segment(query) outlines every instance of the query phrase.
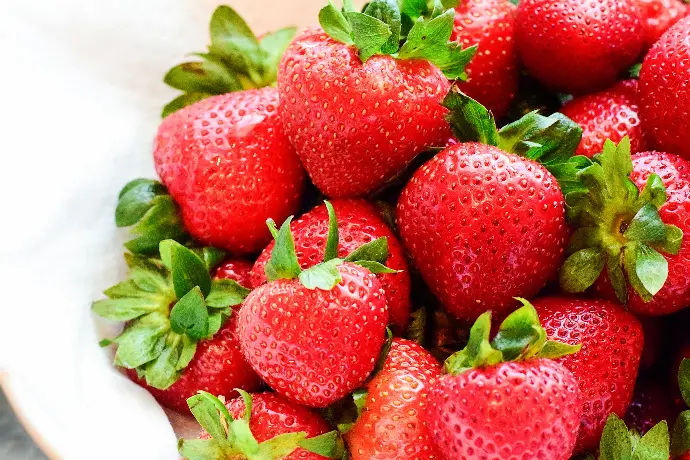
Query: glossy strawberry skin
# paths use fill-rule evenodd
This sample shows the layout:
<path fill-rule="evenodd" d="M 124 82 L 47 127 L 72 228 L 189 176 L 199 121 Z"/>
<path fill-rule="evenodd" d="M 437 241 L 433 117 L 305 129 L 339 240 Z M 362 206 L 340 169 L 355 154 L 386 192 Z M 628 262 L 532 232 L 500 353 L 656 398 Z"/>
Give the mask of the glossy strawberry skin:
<path fill-rule="evenodd" d="M 227 279 L 235 281 L 242 286 L 249 288 L 251 285 L 251 272 L 253 265 L 253 263 L 247 260 L 239 259 L 227 259 L 222 264 L 217 267 L 214 277 L 217 279 Z"/>
<path fill-rule="evenodd" d="M 472 321 L 484 311 L 491 310 L 498 314 L 510 311 L 515 304 L 514 297 L 532 297 L 555 275 L 562 260 L 568 232 L 566 224 L 563 197 L 554 177 L 539 164 L 490 146 L 474 143 L 466 143 L 453 146 L 438 154 L 418 170 L 403 191 L 398 203 L 397 216 L 401 238 L 429 287 L 450 313 L 461 319 Z"/>
<path fill-rule="evenodd" d="M 666 30 L 682 18 L 690 14 L 690 7 L 681 0 L 638 0 L 643 10 L 643 15 L 645 19 L 644 34 L 644 42 L 643 49 L 647 50 L 652 47 L 657 40 L 661 37 Z"/>
<path fill-rule="evenodd" d="M 515 6 L 508 0 L 465 0 L 456 9 L 453 33 L 451 40 L 460 42 L 466 48 L 478 44 L 478 51 L 466 69 L 468 81 L 460 84 L 461 90 L 491 110 L 497 119 L 505 115 L 517 90 L 519 73 L 514 37 L 515 33 Z"/>
<path fill-rule="evenodd" d="M 162 181 L 181 209 L 185 225 L 191 234 L 202 243 L 228 250 L 233 253 L 251 253 L 264 247 L 271 238 L 265 222 L 269 217 L 280 222 L 297 211 L 305 180 L 305 175 L 298 158 L 283 131 L 278 109 L 278 93 L 273 87 L 211 97 L 187 107 L 165 118 L 159 129 L 154 146 L 154 158 L 156 169 Z"/>
<path fill-rule="evenodd" d="M 533 300 L 533 305 L 538 311 L 541 323 L 550 339 L 573 345 L 581 344 L 582 348 L 577 353 L 558 359 L 571 372 L 580 386 L 583 410 L 576 451 L 596 448 L 608 416 L 612 412 L 620 417 L 624 415 L 632 397 L 644 342 L 642 327 L 636 317 L 613 302 L 563 297 L 546 297 Z"/>
<path fill-rule="evenodd" d="M 658 381 L 647 378 L 640 378 L 637 382 L 632 400 L 626 412 L 624 419 L 629 428 L 635 428 L 639 433 L 644 434 L 655 425 L 665 419 L 671 427 L 672 426 L 678 414 L 678 410 L 674 406 L 671 398 L 665 386 Z"/>
<path fill-rule="evenodd" d="M 605 141 L 609 139 L 618 144 L 623 137 L 628 136 L 631 142 L 631 152 L 634 153 L 646 150 L 646 145 L 640 123 L 636 80 L 626 80 L 618 83 L 609 89 L 596 93 L 578 97 L 564 105 L 560 112 L 572 119 L 583 129 L 583 137 L 575 154 L 590 157 L 601 152 Z"/>
<path fill-rule="evenodd" d="M 381 370 L 367 386 L 368 393 L 366 405 L 360 417 L 346 436 L 347 442 L 352 460 L 429 460 L 442 458 L 432 440 L 424 414 L 427 410 L 427 399 L 430 388 L 441 374 L 441 365 L 433 356 L 417 343 L 404 339 L 395 338 L 392 343 L 391 348 Z"/>
<path fill-rule="evenodd" d="M 640 74 L 639 92 L 640 98 L 640 113 L 645 131 L 654 148 L 682 156 L 690 160 L 690 61 L 687 57 L 690 53 L 690 16 L 681 20 L 663 34 L 645 57 Z"/>
<path fill-rule="evenodd" d="M 633 170 L 631 178 L 641 190 L 644 186 L 650 174 L 655 173 L 661 178 L 666 188 L 668 199 L 666 204 L 660 208 L 659 213 L 664 223 L 678 226 L 686 235 L 690 235 L 690 161 L 672 154 L 656 152 L 641 152 L 633 156 Z M 628 308 L 641 315 L 655 316 L 673 313 L 690 305 L 690 238 L 684 237 L 679 253 L 675 256 L 663 254 L 668 262 L 668 277 L 664 285 L 651 301 L 646 303 L 629 287 L 628 292 Z M 615 299 L 615 295 L 606 277 L 602 275 L 595 285 L 600 294 L 608 298 Z"/>
<path fill-rule="evenodd" d="M 212 339 L 200 341 L 197 346 L 196 354 L 177 381 L 171 386 L 164 390 L 156 389 L 147 385 L 144 379 L 138 379 L 135 370 L 127 370 L 127 375 L 138 384 L 147 389 L 161 405 L 175 410 L 181 413 L 189 413 L 187 399 L 195 395 L 202 389 L 216 396 L 233 397 L 237 396 L 236 387 L 249 392 L 256 391 L 261 387 L 261 381 L 259 377 L 245 360 L 240 349 L 237 331 L 237 321 L 234 314 Z"/>
<path fill-rule="evenodd" d="M 443 375 L 432 388 L 429 395 L 429 427 L 440 452 L 444 452 L 446 460 L 490 458 L 525 460 L 568 460 L 573 451 L 582 410 L 577 382 L 570 372 L 561 365 L 551 360 L 541 359 L 515 363 L 511 362 L 467 371 L 456 376 Z"/>
<path fill-rule="evenodd" d="M 238 330 L 243 353 L 254 370 L 276 391 L 292 401 L 311 407 L 324 407 L 343 397 L 359 386 L 373 369 L 384 340 L 384 331 L 389 318 L 385 297 L 378 278 L 365 269 L 349 262 L 338 266 L 343 281 L 329 291 L 319 289 L 309 290 L 297 280 L 279 280 L 260 286 L 249 294 L 240 310 Z"/>
<path fill-rule="evenodd" d="M 314 184 L 326 195 L 332 197 L 350 197 L 366 194 L 379 188 L 396 174 L 418 154 L 430 146 L 443 145 L 451 135 L 444 117 L 447 111 L 440 105 L 451 85 L 440 70 L 423 60 L 396 60 L 390 56 L 374 56 L 363 65 L 355 48 L 332 40 L 320 29 L 309 29 L 294 40 L 282 59 L 278 75 L 278 83 L 286 131 Z"/>
<path fill-rule="evenodd" d="M 378 210 L 371 204 L 363 200 L 342 199 L 332 201 L 339 225 L 339 257 L 344 258 L 355 249 L 380 237 L 387 237 L 389 254 L 386 264 L 389 268 L 401 271 L 396 274 L 377 274 L 386 295 L 390 320 L 397 328 L 397 332 L 404 331 L 408 323 L 410 312 L 410 275 L 403 249 L 394 234 L 383 220 Z M 303 215 L 291 225 L 298 260 L 304 270 L 323 261 L 328 232 L 328 215 L 325 205 L 321 205 Z M 251 272 L 251 286 L 256 287 L 266 282 L 265 267 L 270 258 L 274 243 L 266 247 L 257 260 Z"/>
<path fill-rule="evenodd" d="M 641 51 L 643 42 L 643 20 L 641 8 L 636 0 L 594 0 L 588 1 L 552 0 L 522 0 L 517 8 L 516 37 L 518 53 L 525 67 L 530 74 L 554 90 L 576 94 L 582 94 L 608 87 L 614 83 L 618 75 L 633 63 Z"/>

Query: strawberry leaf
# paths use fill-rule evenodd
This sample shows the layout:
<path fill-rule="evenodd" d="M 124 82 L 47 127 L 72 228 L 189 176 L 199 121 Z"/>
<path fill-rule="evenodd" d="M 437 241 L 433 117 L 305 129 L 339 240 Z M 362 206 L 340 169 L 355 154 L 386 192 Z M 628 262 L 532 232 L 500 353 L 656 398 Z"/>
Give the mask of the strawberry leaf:
<path fill-rule="evenodd" d="M 381 54 L 383 48 L 389 41 L 392 34 L 390 26 L 384 22 L 374 17 L 358 12 L 349 12 L 344 14 L 352 27 L 352 37 L 354 44 L 359 50 L 359 57 L 363 63 L 376 54 Z"/>
<path fill-rule="evenodd" d="M 373 274 L 394 274 L 399 272 L 390 268 L 380 263 L 372 261 L 362 260 L 354 262 L 354 263 L 367 269 Z"/>
<path fill-rule="evenodd" d="M 208 93 L 204 93 L 194 92 L 192 93 L 186 93 L 182 94 L 171 101 L 165 105 L 161 113 L 161 117 L 164 118 L 177 111 L 185 107 L 193 104 L 199 101 L 208 98 L 214 94 Z"/>
<path fill-rule="evenodd" d="M 218 279 L 212 281 L 211 289 L 209 294 L 206 298 L 207 305 L 211 308 L 224 308 L 230 306 L 240 305 L 244 300 L 251 290 L 242 286 L 233 280 L 225 279 Z"/>
<path fill-rule="evenodd" d="M 201 291 L 197 285 L 184 295 L 175 305 L 172 309 L 170 315 L 170 324 L 173 331 L 179 334 L 185 334 L 196 341 L 205 338 L 208 334 L 208 311 Z"/>
<path fill-rule="evenodd" d="M 189 93 L 223 94 L 229 92 L 242 90 L 243 88 L 241 83 L 237 78 L 224 64 L 221 59 L 209 54 L 205 54 L 202 61 L 182 63 L 170 69 L 164 77 L 164 83 L 176 89 Z"/>
<path fill-rule="evenodd" d="M 461 142 L 478 142 L 489 145 L 497 146 L 500 141 L 494 118 L 491 112 L 478 102 L 462 92 L 455 83 L 451 88 L 442 105 L 447 108 L 449 112 L 446 118 L 450 125 L 457 140 Z"/>
<path fill-rule="evenodd" d="M 342 459 L 344 454 L 344 445 L 339 435 L 338 431 L 331 431 L 320 435 L 302 440 L 298 444 L 301 448 L 308 451 L 327 458 L 336 459 Z"/>
<path fill-rule="evenodd" d="M 324 256 L 324 262 L 327 262 L 338 257 L 338 253 L 339 235 L 337 218 L 333 207 L 331 203 L 327 201 L 324 201 L 326 207 L 329 219 L 329 228 Z"/>
<path fill-rule="evenodd" d="M 489 341 L 489 337 L 491 326 L 491 312 L 486 312 L 477 319 L 470 331 L 469 341 L 464 349 L 454 354 L 446 360 L 444 367 L 449 374 L 456 375 L 476 367 L 483 367 L 488 366 L 502 362 L 503 358 L 502 353 L 492 347 Z"/>
<path fill-rule="evenodd" d="M 671 440 L 670 454 L 675 458 L 679 457 L 684 454 L 690 452 L 690 411 L 687 410 L 680 413 L 674 425 Z"/>
<path fill-rule="evenodd" d="M 361 246 L 351 252 L 344 260 L 348 262 L 357 262 L 366 261 L 377 262 L 380 264 L 384 264 L 388 258 L 389 252 L 387 237 L 380 237 Z"/>
<path fill-rule="evenodd" d="M 337 267 L 344 262 L 340 259 L 332 259 L 327 262 L 323 262 L 303 271 L 298 275 L 301 283 L 308 289 L 314 290 L 315 289 L 330 290 L 342 281 L 342 277 Z"/>
<path fill-rule="evenodd" d="M 632 460 L 669 460 L 669 448 L 670 442 L 667 423 L 666 421 L 661 421 L 653 427 L 646 433 L 642 437 L 635 446 L 633 451 Z"/>
<path fill-rule="evenodd" d="M 686 405 L 690 406 L 690 359 L 684 358 L 681 362 L 679 367 L 678 378 L 679 387 L 684 401 Z"/>
<path fill-rule="evenodd" d="M 389 39 L 381 48 L 380 52 L 383 54 L 392 54 L 398 51 L 401 31 L 401 13 L 397 0 L 375 0 L 368 3 L 365 7 L 363 13 L 368 16 L 378 19 L 389 26 L 391 34 Z"/>
<path fill-rule="evenodd" d="M 591 286 L 599 277 L 605 265 L 606 258 L 601 249 L 595 247 L 580 250 L 570 255 L 564 263 L 559 278 L 561 286 L 566 292 L 583 292 Z"/>
<path fill-rule="evenodd" d="M 276 241 L 269 261 L 265 266 L 265 272 L 268 280 L 273 281 L 279 279 L 293 279 L 299 276 L 301 269 L 295 251 L 294 239 L 290 229 L 290 224 L 292 220 L 292 215 L 282 225 L 279 231 L 276 228 L 275 224 L 272 219 L 267 220 L 267 224 Z"/>
<path fill-rule="evenodd" d="M 191 250 L 173 240 L 165 240 L 160 243 L 160 251 L 163 262 L 171 269 L 174 289 L 179 300 L 197 285 L 200 289 L 204 297 L 209 294 L 211 287 L 211 278 L 206 264 Z"/>
<path fill-rule="evenodd" d="M 632 445 L 629 432 L 623 421 L 614 414 L 610 414 L 608 418 L 600 441 L 600 451 L 599 460 L 632 460 Z"/>
<path fill-rule="evenodd" d="M 320 10 L 319 17 L 319 23 L 327 35 L 339 42 L 350 45 L 355 43 L 352 37 L 353 29 L 342 11 L 337 9 L 329 0 L 329 4 Z"/>
<path fill-rule="evenodd" d="M 406 338 L 415 342 L 422 346 L 424 346 L 426 342 L 426 337 L 427 319 L 428 315 L 427 310 L 424 306 L 411 313 L 411 320 L 405 333 Z"/>

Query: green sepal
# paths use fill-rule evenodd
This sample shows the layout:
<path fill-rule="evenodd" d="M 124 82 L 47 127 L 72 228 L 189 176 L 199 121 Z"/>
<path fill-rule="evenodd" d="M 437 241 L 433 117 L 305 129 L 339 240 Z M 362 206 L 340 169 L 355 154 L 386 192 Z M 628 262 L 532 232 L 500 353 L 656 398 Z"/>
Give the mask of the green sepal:
<path fill-rule="evenodd" d="M 399 273 L 399 271 L 390 268 L 378 262 L 363 260 L 354 262 L 354 263 L 361 266 L 365 268 L 374 274 L 392 274 Z"/>
<path fill-rule="evenodd" d="M 211 289 L 211 279 L 207 264 L 193 251 L 173 240 L 165 240 L 160 243 L 159 249 L 162 261 L 167 267 L 171 269 L 174 289 L 178 298 L 181 298 L 196 286 L 200 288 L 201 292 L 204 296 L 208 295 Z"/>
<path fill-rule="evenodd" d="M 200 248 L 192 248 L 192 251 L 202 260 L 203 260 L 206 266 L 209 271 L 217 267 L 224 260 L 226 256 L 226 252 L 220 249 L 212 247 L 202 247 Z"/>
<path fill-rule="evenodd" d="M 386 338 L 382 347 L 380 351 L 375 365 L 367 380 L 369 381 L 375 377 L 383 368 L 391 348 L 393 339 L 393 334 L 390 327 L 386 327 Z"/>
<path fill-rule="evenodd" d="M 680 413 L 675 422 L 672 433 L 671 440 L 671 447 L 670 452 L 673 457 L 678 457 L 686 453 L 690 452 L 690 411 L 687 410 Z"/>
<path fill-rule="evenodd" d="M 338 431 L 331 431 L 324 434 L 304 439 L 298 443 L 299 447 L 310 452 L 320 455 L 327 458 L 336 459 L 342 459 L 345 452 L 345 447 Z"/>
<path fill-rule="evenodd" d="M 302 285 L 311 290 L 317 289 L 330 290 L 342 281 L 342 276 L 337 267 L 344 262 L 340 259 L 332 259 L 327 262 L 324 262 L 311 267 L 301 272 L 298 277 Z"/>
<path fill-rule="evenodd" d="M 333 207 L 331 203 L 327 201 L 323 201 L 326 207 L 329 219 L 329 228 L 324 256 L 324 262 L 327 262 L 338 257 L 339 234 L 337 218 Z"/>
<path fill-rule="evenodd" d="M 442 105 L 449 110 L 446 118 L 450 125 L 456 138 L 462 142 L 477 142 L 488 145 L 497 146 L 500 141 L 495 121 L 492 113 L 477 101 L 462 92 L 457 84 L 454 84 L 445 98 Z"/>
<path fill-rule="evenodd" d="M 355 390 L 347 397 L 324 410 L 324 416 L 331 424 L 336 426 L 338 430 L 341 434 L 347 434 L 353 427 L 365 409 L 368 396 L 368 390 L 364 387 Z"/>
<path fill-rule="evenodd" d="M 559 275 L 560 285 L 567 292 L 583 292 L 595 283 L 601 274 L 606 262 L 606 256 L 601 248 L 593 247 L 577 251 L 569 256 L 564 263 Z"/>
<path fill-rule="evenodd" d="M 212 281 L 211 289 L 209 294 L 206 298 L 206 304 L 211 308 L 224 308 L 226 307 L 240 305 L 251 291 L 251 290 L 242 286 L 233 280 L 225 279 L 217 279 Z"/>
<path fill-rule="evenodd" d="M 178 334 L 186 334 L 191 338 L 197 340 L 207 337 L 208 333 L 208 327 L 209 313 L 202 293 L 198 286 L 195 286 L 181 298 L 177 301 L 170 313 L 170 319 L 171 329 Z"/>
<path fill-rule="evenodd" d="M 427 322 L 428 314 L 427 310 L 424 306 L 411 313 L 411 321 L 410 321 L 405 334 L 406 338 L 417 343 L 422 346 L 426 345 Z"/>
<path fill-rule="evenodd" d="M 633 65 L 628 69 L 628 73 L 630 77 L 635 79 L 639 79 L 640 73 L 642 67 L 642 63 L 637 63 Z"/>
<path fill-rule="evenodd" d="M 683 358 L 680 364 L 678 374 L 678 382 L 681 394 L 686 405 L 690 407 L 690 359 L 686 358 Z"/>
<path fill-rule="evenodd" d="M 265 273 L 269 281 L 274 281 L 278 279 L 295 279 L 302 271 L 296 256 L 294 239 L 290 229 L 290 224 L 293 219 L 289 216 L 278 231 L 273 220 L 269 219 L 267 223 L 275 240 L 275 244 L 269 261 L 265 266 Z"/>
<path fill-rule="evenodd" d="M 367 261 L 376 262 L 383 264 L 387 261 L 389 253 L 388 242 L 387 237 L 381 237 L 366 243 L 352 251 L 344 260 L 348 262 L 354 262 Z"/>
<path fill-rule="evenodd" d="M 642 436 L 632 430 L 628 430 L 624 422 L 614 414 L 609 414 L 600 442 L 599 451 L 599 460 L 669 460 L 669 440 L 667 421 L 661 421 Z"/>
<path fill-rule="evenodd" d="M 449 374 L 456 375 L 476 367 L 483 367 L 497 364 L 503 361 L 502 353 L 498 350 L 493 348 L 489 340 L 491 325 L 491 312 L 486 312 L 478 317 L 471 329 L 468 344 L 464 349 L 452 355 L 445 361 L 444 368 Z"/>

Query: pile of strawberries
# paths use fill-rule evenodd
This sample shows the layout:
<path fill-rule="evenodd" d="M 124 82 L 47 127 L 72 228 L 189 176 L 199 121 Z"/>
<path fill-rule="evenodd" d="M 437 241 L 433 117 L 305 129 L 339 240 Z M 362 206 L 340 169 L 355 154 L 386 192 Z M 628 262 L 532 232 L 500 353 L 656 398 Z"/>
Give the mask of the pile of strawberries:
<path fill-rule="evenodd" d="M 166 106 L 152 153 L 160 180 L 135 179 L 122 189 L 116 211 L 116 225 L 130 228 L 131 239 L 125 244 L 129 278 L 112 287 L 92 307 L 96 315 L 125 324 L 121 334 L 100 344 L 115 345 L 114 363 L 170 410 L 193 414 L 204 430 L 199 438 L 179 440 L 180 455 L 191 460 L 347 459 L 548 460 L 663 460 L 690 456 L 690 338 L 686 332 L 690 316 L 690 203 L 690 7 L 679 0 L 489 0 L 371 0 L 361 12 L 348 0 L 341 7 L 330 3 L 319 12 L 318 26 L 299 32 L 290 27 L 257 38 L 234 9 L 221 5 L 211 19 L 211 45 L 198 59 L 172 68 L 164 81 L 183 93 Z"/>

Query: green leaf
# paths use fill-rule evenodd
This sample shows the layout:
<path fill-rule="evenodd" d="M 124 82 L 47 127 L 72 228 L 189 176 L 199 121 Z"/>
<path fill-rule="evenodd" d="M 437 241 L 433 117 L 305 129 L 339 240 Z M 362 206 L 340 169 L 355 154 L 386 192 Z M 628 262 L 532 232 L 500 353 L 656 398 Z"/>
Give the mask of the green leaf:
<path fill-rule="evenodd" d="M 216 397 L 209 393 L 204 391 L 198 391 L 200 393 L 186 400 L 193 416 L 204 430 L 215 440 L 223 440 L 227 439 L 228 434 L 226 429 L 234 420 L 224 404 Z"/>
<path fill-rule="evenodd" d="M 181 349 L 181 343 L 178 335 L 178 339 L 167 344 L 159 356 L 154 360 L 147 364 L 144 370 L 145 379 L 147 384 L 152 387 L 163 390 L 167 389 L 178 380 L 180 373 L 177 369 L 177 365 L 180 359 Z"/>
<path fill-rule="evenodd" d="M 634 242 L 627 245 L 625 252 L 625 267 L 628 279 L 635 290 L 641 298 L 647 302 L 663 287 L 668 276 L 668 263 L 662 255 L 653 249 L 641 243 Z"/>
<path fill-rule="evenodd" d="M 184 459 L 191 460 L 210 460 L 225 459 L 225 453 L 218 443 L 212 439 L 178 439 L 178 452 Z"/>
<path fill-rule="evenodd" d="M 265 272 L 268 280 L 273 281 L 279 279 L 293 279 L 299 276 L 301 272 L 301 268 L 297 259 L 294 242 L 290 227 L 292 215 L 282 225 L 279 231 L 275 231 L 275 224 L 270 218 L 267 223 L 273 234 L 275 239 L 275 244 L 269 261 L 265 266 Z"/>
<path fill-rule="evenodd" d="M 632 460 L 632 446 L 628 430 L 623 421 L 614 414 L 610 414 L 608 418 L 600 442 L 600 451 L 599 460 Z"/>
<path fill-rule="evenodd" d="M 127 327 L 119 336 L 111 341 L 118 344 L 115 359 L 117 365 L 129 369 L 133 369 L 143 365 L 156 359 L 162 353 L 166 343 L 167 334 L 169 330 L 169 326 L 168 322 L 164 316 L 159 314 L 152 314 L 134 322 Z"/>
<path fill-rule="evenodd" d="M 337 41 L 343 43 L 350 45 L 354 43 L 352 36 L 353 29 L 344 14 L 339 10 L 329 1 L 329 4 L 320 10 L 319 17 L 319 23 L 327 35 Z"/>
<path fill-rule="evenodd" d="M 363 13 L 374 18 L 378 19 L 386 24 L 390 27 L 391 35 L 387 42 L 381 47 L 381 54 L 392 54 L 398 51 L 399 47 L 401 28 L 401 13 L 397 0 L 372 0 L 364 8 Z"/>
<path fill-rule="evenodd" d="M 184 241 L 189 238 L 184 229 L 177 205 L 175 203 L 169 195 L 158 195 L 153 200 L 153 206 L 149 209 L 138 223 L 129 231 L 136 237 L 125 244 L 125 247 L 134 253 L 141 254 L 152 254 L 158 251 L 159 243 L 166 239 L 172 239 L 178 241 Z"/>
<path fill-rule="evenodd" d="M 401 5 L 400 7 L 401 13 L 407 16 L 413 20 L 416 20 L 427 12 L 427 0 L 400 0 Z"/>
<path fill-rule="evenodd" d="M 426 327 L 428 314 L 426 308 L 422 307 L 411 313 L 411 320 L 406 331 L 405 336 L 406 338 L 424 346 L 426 341 Z"/>
<path fill-rule="evenodd" d="M 368 380 L 370 380 L 374 377 L 380 372 L 384 365 L 390 351 L 392 344 L 393 334 L 390 328 L 386 326 L 386 338 L 380 351 L 374 368 L 369 376 Z"/>
<path fill-rule="evenodd" d="M 209 339 L 213 337 L 221 328 L 232 314 L 232 309 L 228 308 L 222 309 L 217 309 L 209 313 L 208 324 L 208 332 L 206 338 Z"/>
<path fill-rule="evenodd" d="M 453 354 L 446 360 L 444 366 L 446 371 L 453 375 L 457 375 L 471 368 L 488 366 L 499 363 L 503 360 L 502 353 L 492 347 L 489 341 L 489 337 L 491 326 L 491 312 L 486 312 L 478 317 L 471 329 L 468 344 L 464 349 Z"/>
<path fill-rule="evenodd" d="M 240 305 L 251 291 L 251 290 L 239 285 L 236 281 L 227 279 L 218 279 L 213 280 L 211 290 L 209 294 L 206 298 L 206 304 L 211 308 L 224 308 L 224 307 Z"/>
<path fill-rule="evenodd" d="M 259 42 L 247 24 L 240 15 L 229 6 L 222 5 L 217 8 L 213 14 L 210 24 L 211 44 L 211 54 L 219 54 L 231 69 L 247 76 L 256 84 L 261 83 L 259 74 L 263 73 L 262 55 Z"/>
<path fill-rule="evenodd" d="M 630 240 L 650 243 L 662 241 L 666 235 L 666 227 L 659 214 L 657 207 L 652 203 L 647 203 L 642 207 L 632 219 L 623 235 Z"/>
<path fill-rule="evenodd" d="M 683 231 L 678 227 L 671 225 L 666 225 L 664 239 L 660 242 L 654 244 L 655 249 L 669 254 L 676 255 L 679 253 L 683 239 Z"/>
<path fill-rule="evenodd" d="M 197 342 L 185 334 L 182 338 L 182 347 L 178 361 L 176 366 L 176 370 L 181 371 L 187 367 L 193 358 L 196 352 L 197 346 Z"/>
<path fill-rule="evenodd" d="M 338 257 L 338 249 L 339 239 L 338 224 L 334 209 L 331 203 L 325 200 L 325 205 L 327 209 L 329 220 L 329 228 L 324 256 L 324 262 L 327 262 Z"/>
<path fill-rule="evenodd" d="M 559 274 L 560 286 L 565 292 L 572 293 L 581 293 L 588 289 L 599 277 L 604 267 L 606 260 L 604 255 L 599 248 L 594 247 L 578 251 L 568 257 L 562 267 Z"/>
<path fill-rule="evenodd" d="M 192 250 L 199 258 L 203 260 L 206 266 L 209 271 L 218 266 L 224 260 L 226 256 L 226 252 L 220 249 L 212 247 L 203 247 L 201 248 L 193 248 Z"/>
<path fill-rule="evenodd" d="M 370 271 L 373 274 L 392 274 L 399 273 L 399 271 L 390 268 L 382 264 L 377 262 L 367 261 L 358 261 L 354 263 L 363 267 Z"/>
<path fill-rule="evenodd" d="M 642 63 L 636 63 L 628 69 L 628 73 L 631 78 L 639 79 Z"/>
<path fill-rule="evenodd" d="M 679 367 L 678 378 L 678 382 L 682 397 L 687 406 L 690 406 L 690 359 L 683 358 L 681 362 Z"/>
<path fill-rule="evenodd" d="M 582 346 L 581 344 L 575 345 L 571 345 L 557 341 L 547 340 L 543 347 L 536 356 L 540 358 L 553 359 L 557 359 L 561 357 L 569 355 L 574 354 L 580 351 Z"/>
<path fill-rule="evenodd" d="M 200 289 L 202 294 L 205 296 L 209 294 L 211 287 L 211 279 L 206 264 L 191 250 L 172 240 L 167 240 L 160 243 L 160 251 L 163 262 L 171 267 L 174 290 L 178 298 L 181 298 L 197 285 Z"/>
<path fill-rule="evenodd" d="M 225 66 L 222 60 L 211 55 L 204 55 L 205 59 L 201 61 L 182 63 L 170 69 L 164 78 L 164 83 L 174 88 L 189 93 L 221 94 L 235 91 L 239 91 L 243 89 L 242 84 L 234 74 Z"/>
<path fill-rule="evenodd" d="M 344 260 L 348 262 L 357 262 L 366 261 L 377 262 L 380 264 L 385 264 L 389 255 L 388 241 L 387 237 L 381 237 L 364 244 L 351 252 Z"/>
<path fill-rule="evenodd" d="M 170 322 L 172 330 L 179 334 L 187 334 L 191 339 L 199 340 L 208 336 L 208 312 L 203 295 L 198 286 L 195 286 L 177 302 L 170 312 Z"/>
<path fill-rule="evenodd" d="M 164 106 L 160 117 L 164 118 L 181 109 L 213 95 L 209 93 L 185 93 L 178 96 Z"/>
<path fill-rule="evenodd" d="M 515 360 L 523 356 L 526 358 L 536 355 L 546 343 L 546 331 L 541 327 L 538 315 L 535 309 L 526 299 L 517 298 L 524 305 L 512 313 L 501 324 L 498 332 L 491 343 L 492 347 L 501 352 L 504 361 L 510 361 Z"/>
<path fill-rule="evenodd" d="M 393 34 L 389 25 L 378 19 L 359 12 L 346 12 L 345 16 L 347 20 L 352 27 L 352 37 L 355 45 L 359 51 L 359 56 L 362 62 L 366 63 L 367 60 L 376 54 L 382 54 L 382 49 L 387 43 Z"/>
<path fill-rule="evenodd" d="M 299 442 L 299 447 L 300 447 L 308 451 L 327 458 L 338 459 L 342 459 L 344 452 L 343 445 L 338 432 L 334 430 L 320 435 L 305 439 Z"/>
<path fill-rule="evenodd" d="M 670 454 L 675 458 L 680 456 L 690 451 L 690 411 L 687 410 L 680 413 L 674 425 L 671 440 Z"/>
<path fill-rule="evenodd" d="M 669 446 L 670 442 L 668 428 L 666 421 L 661 421 L 649 430 L 639 441 L 635 447 L 632 458 L 632 460 L 669 460 Z"/>
<path fill-rule="evenodd" d="M 124 298 L 106 299 L 100 300 L 93 302 L 92 307 L 93 312 L 99 316 L 114 321 L 129 321 L 144 315 L 160 309 L 160 300 L 153 298 L 148 298 L 122 297 Z"/>
<path fill-rule="evenodd" d="M 329 290 L 333 289 L 338 284 L 342 281 L 342 276 L 337 267 L 344 262 L 340 259 L 332 259 L 327 262 L 320 263 L 301 272 L 298 276 L 301 283 L 303 285 L 308 289 L 315 290 L 313 289 Z"/>
<path fill-rule="evenodd" d="M 264 81 L 267 83 L 275 81 L 277 76 L 277 70 L 281 59 L 285 51 L 293 39 L 297 31 L 297 27 L 288 27 L 263 35 L 260 39 L 260 48 L 263 53 L 264 71 Z"/>
<path fill-rule="evenodd" d="M 153 205 L 152 201 L 156 196 L 167 193 L 165 189 L 158 181 L 144 179 L 136 179 L 126 185 L 120 194 L 115 214 L 116 225 L 119 227 L 127 227 L 137 223 Z"/>
<path fill-rule="evenodd" d="M 606 268 L 609 281 L 615 293 L 618 300 L 623 304 L 627 304 L 627 284 L 622 265 L 620 250 L 609 255 L 606 262 Z"/>
<path fill-rule="evenodd" d="M 640 200 L 643 202 L 652 204 L 658 208 L 662 207 L 667 202 L 667 196 L 666 189 L 660 177 L 656 174 L 650 174 L 643 190 L 640 196 Z"/>
<path fill-rule="evenodd" d="M 457 85 L 453 85 L 447 96 L 445 98 L 442 105 L 450 111 L 446 118 L 449 123 L 457 139 L 461 142 L 479 142 L 484 144 L 496 146 L 499 142 L 499 138 L 494 118 L 491 112 L 478 102 L 470 97 L 461 92 Z"/>

